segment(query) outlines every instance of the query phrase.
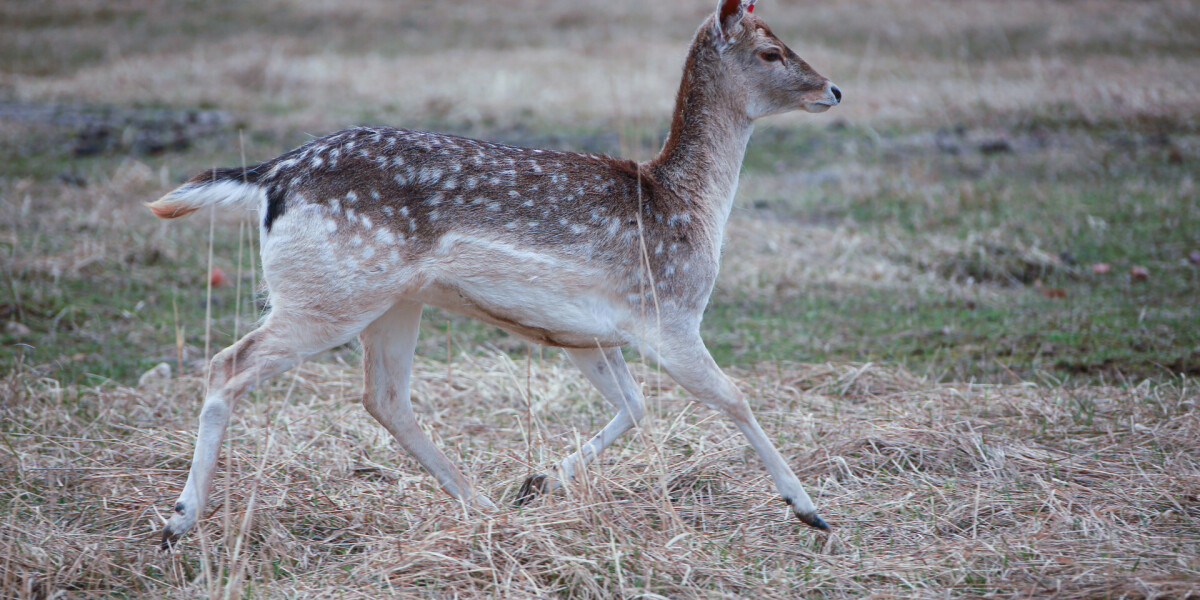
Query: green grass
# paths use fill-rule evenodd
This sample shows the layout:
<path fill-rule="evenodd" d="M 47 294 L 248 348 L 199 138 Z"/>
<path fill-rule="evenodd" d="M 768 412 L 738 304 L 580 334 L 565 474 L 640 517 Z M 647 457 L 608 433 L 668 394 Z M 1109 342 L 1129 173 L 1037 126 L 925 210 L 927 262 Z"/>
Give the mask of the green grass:
<path fill-rule="evenodd" d="M 5 370 L 21 366 L 46 370 L 45 374 L 64 381 L 96 383 L 107 378 L 129 385 L 144 371 L 164 359 L 176 367 L 176 327 L 183 329 L 185 343 L 191 347 L 184 358 L 189 361 L 198 358 L 197 348 L 204 348 L 205 320 L 205 274 L 204 251 L 173 261 L 152 247 L 136 249 L 89 264 L 79 272 L 55 278 L 42 273 L 19 273 L 9 287 L 5 303 L 11 319 L 18 320 L 31 330 L 33 335 L 18 338 L 11 332 L 0 333 L 0 359 Z M 213 290 L 212 344 L 216 350 L 232 341 L 236 289 L 233 285 Z M 255 319 L 248 277 L 242 291 L 242 332 Z M 236 229 L 231 236 L 226 232 L 217 238 L 217 250 L 222 257 L 236 255 Z M 233 276 L 228 259 L 217 262 Z"/>
<path fill-rule="evenodd" d="M 705 329 L 710 348 L 721 364 L 746 364 L 778 360 L 809 362 L 870 361 L 904 365 L 911 370 L 945 380 L 998 380 L 1031 379 L 1046 371 L 1058 377 L 1093 378 L 1168 378 L 1179 372 L 1194 375 L 1200 372 L 1200 332 L 1192 311 L 1140 311 L 1138 297 L 1153 297 L 1153 293 L 1128 290 L 1098 290 L 1086 283 L 1067 287 L 1068 299 L 1050 299 L 1032 291 L 984 306 L 944 297 L 924 297 L 912 293 L 863 290 L 804 298 L 778 307 L 755 301 L 714 301 L 706 314 Z"/>
<path fill-rule="evenodd" d="M 788 168 L 818 171 L 851 159 L 857 169 L 878 173 L 883 183 L 862 193 L 833 182 L 758 202 L 773 219 L 781 214 L 800 223 L 837 223 L 902 241 L 895 258 L 954 282 L 982 284 L 995 294 L 923 292 L 902 285 L 893 289 L 813 288 L 806 295 L 778 302 L 731 290 L 719 290 L 705 318 L 714 352 L 725 365 L 775 359 L 900 362 L 917 371 L 952 379 L 1026 378 L 1045 370 L 1060 376 L 1161 377 L 1200 371 L 1200 269 L 1185 258 L 1200 246 L 1200 206 L 1195 201 L 1194 181 L 1199 174 L 1195 157 L 1171 160 L 1172 142 L 1159 133 L 1127 127 L 1122 129 L 1073 128 L 1044 133 L 1050 149 L 1032 148 L 986 156 L 966 145 L 957 155 L 906 141 L 920 132 L 825 131 L 770 131 L 752 143 L 746 169 L 769 173 L 781 171 L 778 157 L 788 157 Z M 923 240 L 933 236 L 961 242 L 961 250 L 947 254 L 927 251 Z M 1149 268 L 1151 278 L 1134 282 L 1127 273 L 1134 265 Z M 1113 270 L 1105 276 L 1091 273 L 1093 263 L 1109 263 Z M 1031 260 L 1031 247 L 1052 261 Z M 1016 146 L 1023 142 L 1022 134 L 1006 132 Z"/>

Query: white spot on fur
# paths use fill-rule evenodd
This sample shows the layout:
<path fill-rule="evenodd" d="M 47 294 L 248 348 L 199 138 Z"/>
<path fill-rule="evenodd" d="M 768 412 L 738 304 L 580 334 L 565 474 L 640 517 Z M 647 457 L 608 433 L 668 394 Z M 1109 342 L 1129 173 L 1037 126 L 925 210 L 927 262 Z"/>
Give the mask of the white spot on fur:
<path fill-rule="evenodd" d="M 673 227 L 682 224 L 686 224 L 690 222 L 691 218 L 690 213 L 680 213 L 670 216 L 667 220 L 667 225 Z"/>
<path fill-rule="evenodd" d="M 381 228 L 375 231 L 374 237 L 379 243 L 387 245 L 393 244 L 396 239 L 394 234 L 391 231 Z"/>
<path fill-rule="evenodd" d="M 419 174 L 419 178 L 422 183 L 431 183 L 441 179 L 442 172 L 440 168 L 422 167 Z"/>

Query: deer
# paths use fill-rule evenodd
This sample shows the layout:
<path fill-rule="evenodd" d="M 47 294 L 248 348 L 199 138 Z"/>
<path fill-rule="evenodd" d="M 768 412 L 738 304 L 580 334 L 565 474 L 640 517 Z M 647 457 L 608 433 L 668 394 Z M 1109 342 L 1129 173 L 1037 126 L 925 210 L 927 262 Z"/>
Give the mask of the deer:
<path fill-rule="evenodd" d="M 517 506 L 569 484 L 578 472 L 646 416 L 645 399 L 622 354 L 624 346 L 636 349 L 702 403 L 730 418 L 761 458 L 779 494 L 800 521 L 821 531 L 829 529 L 796 475 L 756 420 L 744 395 L 715 362 L 701 338 L 700 324 L 717 276 L 725 225 L 732 210 L 741 165 L 756 119 L 788 111 L 823 112 L 841 103 L 842 91 L 783 44 L 754 10 L 754 0 L 721 0 L 697 30 L 688 51 L 667 138 L 657 157 L 645 162 L 567 151 L 525 148 L 437 133 L 363 125 L 315 139 L 260 165 L 207 170 L 147 206 L 157 217 L 173 220 L 203 208 L 235 205 L 258 211 L 262 273 L 271 309 L 257 328 L 211 358 L 195 449 L 186 483 L 163 528 L 161 547 L 168 549 L 196 524 L 207 502 L 223 438 L 235 404 L 250 388 L 314 355 L 358 338 L 362 349 L 364 407 L 452 496 L 471 508 L 494 512 L 498 507 L 472 484 L 418 426 L 408 387 L 423 307 L 429 305 L 471 317 L 534 343 L 561 348 L 616 413 L 602 429 L 548 472 L 529 475 L 517 494 Z"/>

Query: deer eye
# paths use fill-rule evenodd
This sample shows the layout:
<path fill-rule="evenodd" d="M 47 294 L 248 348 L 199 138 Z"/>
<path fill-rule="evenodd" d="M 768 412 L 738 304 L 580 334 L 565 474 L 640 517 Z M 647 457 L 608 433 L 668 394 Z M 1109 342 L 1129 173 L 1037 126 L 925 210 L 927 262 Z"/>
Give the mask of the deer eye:
<path fill-rule="evenodd" d="M 783 59 L 782 55 L 779 51 L 775 50 L 766 50 L 759 53 L 760 58 L 768 62 L 779 62 Z"/>

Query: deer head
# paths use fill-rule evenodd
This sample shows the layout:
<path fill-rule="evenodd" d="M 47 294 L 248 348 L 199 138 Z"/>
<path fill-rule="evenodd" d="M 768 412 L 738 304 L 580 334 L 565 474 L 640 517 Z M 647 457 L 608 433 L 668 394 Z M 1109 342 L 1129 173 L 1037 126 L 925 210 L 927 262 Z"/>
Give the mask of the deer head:
<path fill-rule="evenodd" d="M 746 95 L 747 116 L 752 119 L 797 109 L 815 113 L 822 112 L 840 103 L 842 92 L 825 77 L 821 75 L 776 37 L 762 19 L 752 14 L 754 3 L 741 0 L 724 0 L 719 4 L 712 26 L 712 38 L 722 62 Z"/>

